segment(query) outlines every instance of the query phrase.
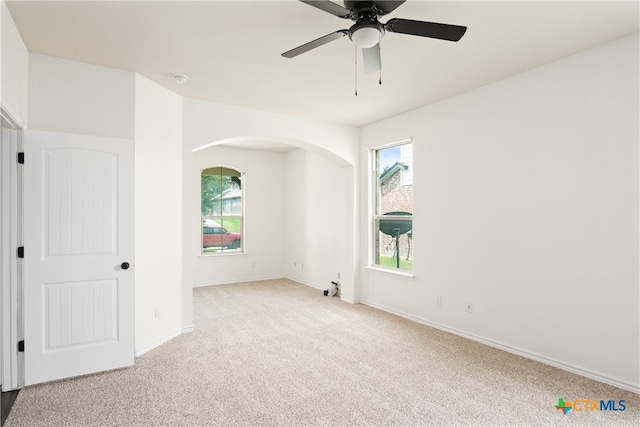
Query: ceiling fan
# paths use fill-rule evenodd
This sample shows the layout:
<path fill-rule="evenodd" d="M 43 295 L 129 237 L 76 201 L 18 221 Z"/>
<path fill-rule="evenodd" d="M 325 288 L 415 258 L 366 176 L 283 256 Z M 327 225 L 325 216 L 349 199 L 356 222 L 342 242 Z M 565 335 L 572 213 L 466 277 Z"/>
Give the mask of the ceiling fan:
<path fill-rule="evenodd" d="M 328 0 L 314 0 L 310 1 L 300 0 L 302 2 L 343 19 L 350 19 L 356 23 L 349 28 L 336 31 L 283 53 L 283 57 L 292 58 L 347 35 L 356 45 L 362 48 L 365 72 L 373 72 L 381 70 L 380 49 L 380 41 L 386 32 L 405 34 L 457 42 L 465 33 L 468 27 L 462 26 L 404 19 L 394 18 L 383 24 L 378 21 L 378 17 L 391 13 L 407 0 L 381 1 L 344 1 L 345 8 Z"/>

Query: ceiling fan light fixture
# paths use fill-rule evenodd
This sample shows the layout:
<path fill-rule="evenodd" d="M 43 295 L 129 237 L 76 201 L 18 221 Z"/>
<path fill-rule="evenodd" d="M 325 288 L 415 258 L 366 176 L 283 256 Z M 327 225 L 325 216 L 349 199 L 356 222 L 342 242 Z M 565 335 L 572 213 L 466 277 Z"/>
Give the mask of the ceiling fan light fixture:
<path fill-rule="evenodd" d="M 350 33 L 349 35 L 352 41 L 357 45 L 362 48 L 370 48 L 376 45 L 380 40 L 382 36 L 382 30 L 377 26 L 360 26 Z"/>

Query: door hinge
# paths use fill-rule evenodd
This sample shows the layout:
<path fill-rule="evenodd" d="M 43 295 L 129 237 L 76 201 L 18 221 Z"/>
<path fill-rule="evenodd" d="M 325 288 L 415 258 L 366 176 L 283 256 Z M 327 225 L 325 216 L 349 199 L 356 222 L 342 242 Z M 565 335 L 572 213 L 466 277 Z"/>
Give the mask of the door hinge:
<path fill-rule="evenodd" d="M 23 248 L 22 246 L 17 248 L 17 258 L 24 258 L 24 246 Z"/>
<path fill-rule="evenodd" d="M 20 164 L 24 164 L 24 152 L 21 152 L 17 153 L 17 162 Z"/>
<path fill-rule="evenodd" d="M 25 347 L 25 343 L 24 340 L 22 340 L 18 342 L 18 352 L 24 352 Z"/>

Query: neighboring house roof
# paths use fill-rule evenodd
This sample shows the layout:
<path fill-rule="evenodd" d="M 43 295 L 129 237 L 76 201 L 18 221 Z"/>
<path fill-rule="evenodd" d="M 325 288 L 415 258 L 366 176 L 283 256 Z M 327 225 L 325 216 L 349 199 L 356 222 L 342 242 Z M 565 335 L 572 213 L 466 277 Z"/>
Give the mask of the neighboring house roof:
<path fill-rule="evenodd" d="M 400 162 L 396 162 L 390 167 L 381 174 L 380 179 L 380 183 L 382 183 L 388 179 L 396 173 L 397 171 L 402 170 L 407 170 L 409 166 L 405 164 Z"/>
<path fill-rule="evenodd" d="M 212 198 L 211 200 L 221 200 L 234 199 L 241 198 L 242 196 L 242 190 L 238 189 L 230 189 L 223 192 L 223 193 Z"/>

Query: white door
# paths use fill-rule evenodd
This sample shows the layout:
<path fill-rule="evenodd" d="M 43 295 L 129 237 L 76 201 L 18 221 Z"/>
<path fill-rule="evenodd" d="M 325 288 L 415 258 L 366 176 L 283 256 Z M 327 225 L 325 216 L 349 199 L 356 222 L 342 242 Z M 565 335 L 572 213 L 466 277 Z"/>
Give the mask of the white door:
<path fill-rule="evenodd" d="M 24 141 L 25 160 L 24 169 L 24 302 L 25 384 L 28 385 L 132 365 L 134 360 L 134 304 L 133 271 L 129 267 L 133 262 L 133 142 L 128 140 L 26 130 Z"/>

